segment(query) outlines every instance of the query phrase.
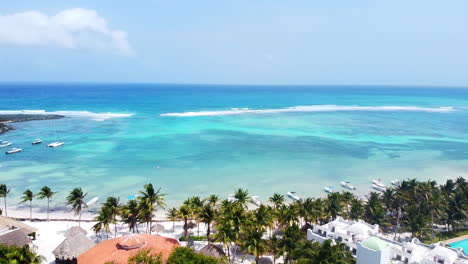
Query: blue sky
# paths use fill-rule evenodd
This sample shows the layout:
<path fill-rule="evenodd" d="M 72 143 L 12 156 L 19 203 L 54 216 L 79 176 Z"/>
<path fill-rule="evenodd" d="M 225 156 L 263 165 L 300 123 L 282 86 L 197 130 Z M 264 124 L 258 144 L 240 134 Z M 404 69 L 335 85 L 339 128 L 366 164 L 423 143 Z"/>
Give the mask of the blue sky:
<path fill-rule="evenodd" d="M 464 0 L 384 0 L 325 1 L 297 0 L 236 0 L 162 1 L 152 0 L 130 1 L 100 0 L 21 0 L 17 1 L 4 1 L 0 10 L 0 81 L 44 81 L 191 83 L 254 84 L 372 84 L 395 85 L 441 85 L 468 86 L 468 1 Z"/>

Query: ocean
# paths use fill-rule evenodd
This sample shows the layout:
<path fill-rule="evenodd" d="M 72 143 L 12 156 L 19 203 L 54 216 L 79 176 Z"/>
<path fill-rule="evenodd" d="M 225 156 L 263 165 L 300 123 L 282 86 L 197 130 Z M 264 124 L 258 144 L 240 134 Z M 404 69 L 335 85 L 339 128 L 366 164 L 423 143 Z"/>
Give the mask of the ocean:
<path fill-rule="evenodd" d="M 73 187 L 82 187 L 90 199 L 98 195 L 102 201 L 108 196 L 117 194 L 124 202 L 128 196 L 137 194 L 144 184 L 151 182 L 167 194 L 166 198 L 168 206 L 176 206 L 189 196 L 217 194 L 224 199 L 237 188 L 244 188 L 264 202 L 275 192 L 284 194 L 295 190 L 300 197 L 324 196 L 323 187 L 330 186 L 340 192 L 340 181 L 349 181 L 358 188 L 357 195 L 369 192 L 371 179 L 381 179 L 388 185 L 391 180 L 412 178 L 444 181 L 448 178 L 468 177 L 468 89 L 444 87 L 314 86 L 237 86 L 203 85 L 37 83 L 2 83 L 0 87 L 0 113 L 28 113 L 47 112 L 65 115 L 64 119 L 13 123 L 16 130 L 0 135 L 0 139 L 14 142 L 13 147 L 23 147 L 23 152 L 12 155 L 0 155 L 0 183 L 6 183 L 11 189 L 9 204 L 14 206 L 25 189 L 29 188 L 36 193 L 44 184 L 59 192 L 51 205 L 64 206 L 64 198 Z M 64 141 L 65 145 L 55 149 L 47 148 L 45 144 L 32 146 L 30 142 L 39 137 L 46 143 Z M 37 201 L 35 207 L 47 204 Z"/>

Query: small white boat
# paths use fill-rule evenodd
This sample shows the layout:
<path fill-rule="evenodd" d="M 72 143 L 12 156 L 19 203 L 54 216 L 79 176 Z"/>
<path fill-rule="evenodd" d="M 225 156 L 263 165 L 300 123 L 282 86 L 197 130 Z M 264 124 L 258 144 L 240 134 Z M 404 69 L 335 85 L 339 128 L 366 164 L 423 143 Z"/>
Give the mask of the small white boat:
<path fill-rule="evenodd" d="M 383 182 L 379 179 L 377 180 L 372 180 L 372 183 L 377 186 L 384 188 L 386 187 L 386 185 L 382 183 Z"/>
<path fill-rule="evenodd" d="M 350 190 L 354 190 L 358 189 L 356 187 L 351 185 L 350 182 L 346 181 L 342 181 L 341 183 L 340 181 L 340 185 L 345 188 Z"/>
<path fill-rule="evenodd" d="M 18 148 L 13 148 L 9 151 L 4 152 L 7 154 L 12 154 L 17 153 L 22 151 L 24 149 Z"/>
<path fill-rule="evenodd" d="M 41 144 L 42 142 L 42 140 L 40 139 L 35 139 L 32 143 L 32 145 Z"/>
<path fill-rule="evenodd" d="M 381 192 L 385 191 L 385 188 L 380 186 L 373 183 L 372 186 L 373 189 L 380 191 L 383 191 Z"/>
<path fill-rule="evenodd" d="M 252 196 L 250 202 L 256 205 L 257 206 L 261 206 L 261 202 L 258 200 L 258 196 Z"/>
<path fill-rule="evenodd" d="M 232 194 L 228 196 L 227 201 L 230 202 L 236 202 L 237 200 L 234 196 L 233 194 Z"/>
<path fill-rule="evenodd" d="M 5 141 L 7 142 L 5 143 L 1 142 L 4 144 L 0 145 L 0 147 L 7 147 L 12 145 L 12 143 L 10 142 Z"/>
<path fill-rule="evenodd" d="M 287 192 L 288 197 L 293 200 L 295 201 L 299 201 L 300 199 L 300 197 L 296 195 L 296 192 Z"/>
<path fill-rule="evenodd" d="M 6 141 L 0 140 L 0 144 L 6 144 L 10 142 L 8 141 Z"/>
<path fill-rule="evenodd" d="M 395 186 L 399 186 L 401 184 L 400 180 L 393 180 L 392 179 L 391 184 Z"/>
<path fill-rule="evenodd" d="M 88 207 L 94 204 L 98 201 L 99 197 L 95 197 L 93 198 L 89 201 L 85 204 L 88 206 Z"/>
<path fill-rule="evenodd" d="M 326 187 L 325 186 L 324 191 L 329 194 L 334 193 L 333 187 L 329 186 L 331 187 Z"/>
<path fill-rule="evenodd" d="M 49 144 L 48 143 L 48 147 L 56 148 L 57 147 L 64 145 L 64 142 L 54 142 Z"/>

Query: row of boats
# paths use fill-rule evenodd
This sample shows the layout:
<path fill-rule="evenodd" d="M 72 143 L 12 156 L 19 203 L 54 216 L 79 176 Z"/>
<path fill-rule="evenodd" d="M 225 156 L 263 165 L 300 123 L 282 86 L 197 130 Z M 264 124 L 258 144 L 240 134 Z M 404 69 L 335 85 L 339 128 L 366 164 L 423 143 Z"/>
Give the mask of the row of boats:
<path fill-rule="evenodd" d="M 5 152 L 5 154 L 14 154 L 23 151 L 23 149 L 21 148 L 13 148 Z M 55 148 L 64 145 L 64 142 L 53 142 L 49 144 L 46 146 L 53 148 Z M 8 147 L 12 145 L 13 143 L 8 141 L 4 141 L 0 140 L 0 148 Z M 32 141 L 32 145 L 36 145 L 41 144 L 44 142 L 40 139 L 34 139 L 36 140 Z"/>
<path fill-rule="evenodd" d="M 381 179 L 375 180 L 375 179 L 371 181 L 371 187 L 374 189 L 382 192 L 386 190 L 386 186 L 382 181 Z M 347 181 L 343 181 L 339 184 L 344 188 L 354 191 L 358 189 L 355 186 L 351 185 L 351 183 Z M 330 194 L 335 192 L 333 186 L 328 186 L 330 187 L 325 187 L 324 190 L 325 192 Z M 397 186 L 401 183 L 400 182 L 399 180 L 392 180 L 391 183 L 392 185 Z"/>
<path fill-rule="evenodd" d="M 385 191 L 386 187 L 386 185 L 382 182 L 381 178 L 377 180 L 373 180 L 371 181 L 372 185 L 371 185 L 373 189 L 380 191 Z M 350 190 L 357 190 L 357 188 L 356 187 L 351 185 L 350 182 L 344 181 L 343 181 L 339 183 L 343 187 Z M 297 194 L 296 192 L 290 191 L 292 192 L 287 192 L 287 196 L 294 201 L 300 201 L 301 199 Z M 260 207 L 261 203 L 258 199 L 258 196 L 251 196 L 250 198 L 250 202 Z M 237 200 L 233 194 L 230 194 L 227 199 L 229 202 L 233 202 Z M 334 193 L 333 187 L 325 187 L 325 192 L 330 193 Z M 399 186 L 401 181 L 397 180 L 393 180 L 392 179 L 391 184 L 395 186 Z M 135 196 L 129 196 L 129 199 L 133 199 L 137 197 Z"/>

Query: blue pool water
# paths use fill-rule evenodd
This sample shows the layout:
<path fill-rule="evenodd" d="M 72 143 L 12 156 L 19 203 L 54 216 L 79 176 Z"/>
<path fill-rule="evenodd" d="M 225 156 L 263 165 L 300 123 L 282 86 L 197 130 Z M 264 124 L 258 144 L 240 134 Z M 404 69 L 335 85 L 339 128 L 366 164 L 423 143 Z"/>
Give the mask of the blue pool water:
<path fill-rule="evenodd" d="M 247 188 L 263 202 L 274 192 L 296 191 L 299 196 L 324 195 L 323 186 L 334 186 L 339 189 L 339 181 L 350 181 L 362 193 L 370 190 L 370 180 L 380 178 L 386 181 L 410 178 L 442 180 L 468 175 L 468 89 L 441 87 L 359 87 L 333 86 L 299 87 L 121 84 L 0 84 L 0 111 L 42 110 L 64 114 L 66 119 L 28 122 L 14 124 L 17 130 L 1 135 L 0 139 L 14 142 L 14 147 L 22 147 L 25 151 L 12 155 L 0 155 L 0 183 L 7 183 L 12 189 L 10 203 L 14 205 L 25 189 L 30 188 L 35 192 L 45 184 L 60 192 L 53 204 L 60 205 L 70 188 L 81 186 L 92 197 L 97 196 L 118 195 L 124 200 L 137 193 L 144 183 L 151 182 L 167 193 L 168 205 L 175 205 L 190 195 L 206 196 L 214 192 L 225 198 L 237 187 Z M 56 149 L 48 149 L 45 145 L 31 146 L 31 141 L 38 137 L 47 142 L 65 140 L 65 145 Z M 46 204 L 38 200 L 35 205 Z"/>
<path fill-rule="evenodd" d="M 457 241 L 459 242 L 449 243 L 450 247 L 455 248 L 463 248 L 464 253 L 467 255 L 468 255 L 468 239 L 463 239 L 465 240 Z"/>

